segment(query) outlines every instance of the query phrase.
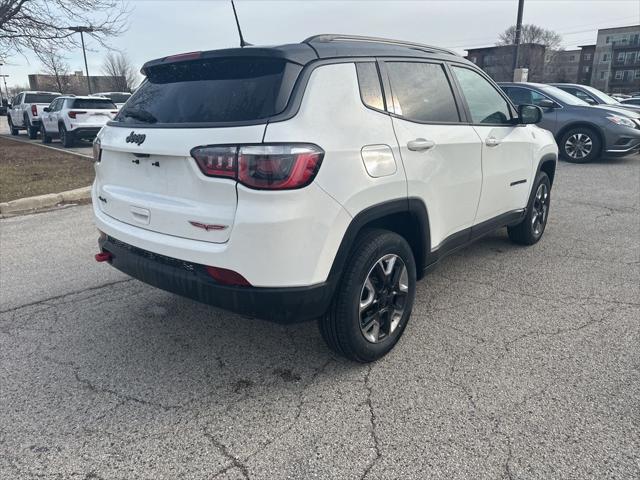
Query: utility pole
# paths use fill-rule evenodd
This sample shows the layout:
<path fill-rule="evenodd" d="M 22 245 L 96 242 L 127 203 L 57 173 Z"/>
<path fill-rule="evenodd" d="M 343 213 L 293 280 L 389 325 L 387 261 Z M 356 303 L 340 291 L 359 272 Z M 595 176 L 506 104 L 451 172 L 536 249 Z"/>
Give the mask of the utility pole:
<path fill-rule="evenodd" d="M 4 75 L 0 75 L 1 78 L 2 76 L 4 83 L 7 100 L 7 104 L 8 103 L 10 99 L 7 85 L 6 78 L 10 76 L 6 74 L 2 74 Z M 0 86 L 0 102 L 1 100 L 1 88 Z"/>
<path fill-rule="evenodd" d="M 93 27 L 87 26 L 77 26 L 75 27 L 68 27 L 67 29 L 74 32 L 79 32 L 81 37 L 81 41 L 84 59 L 86 73 L 87 79 L 87 85 L 89 94 L 93 93 L 92 92 L 88 67 L 86 54 L 84 41 L 83 34 L 85 32 L 89 33 L 94 31 Z"/>
<path fill-rule="evenodd" d="M 4 106 L 3 105 L 3 100 L 2 89 L 0 85 L 0 107 Z M 4 64 L 0 62 L 0 67 L 4 65 Z M 4 75 L 1 75 L 0 73 L 0 78 L 1 76 L 4 80 Z M 8 102 L 8 94 L 7 96 L 7 104 Z"/>
<path fill-rule="evenodd" d="M 518 68 L 519 52 L 521 37 L 524 0 L 518 0 L 518 9 L 516 26 L 515 31 L 515 48 L 513 62 L 512 72 L 512 76 L 515 76 L 515 70 Z"/>

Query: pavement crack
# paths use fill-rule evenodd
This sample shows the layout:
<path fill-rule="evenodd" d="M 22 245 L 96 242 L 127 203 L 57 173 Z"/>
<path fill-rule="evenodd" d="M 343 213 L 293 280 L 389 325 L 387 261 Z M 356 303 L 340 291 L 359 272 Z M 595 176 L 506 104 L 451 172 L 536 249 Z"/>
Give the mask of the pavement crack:
<path fill-rule="evenodd" d="M 382 456 L 380 445 L 380 441 L 377 432 L 377 419 L 372 401 L 373 390 L 369 380 L 373 367 L 370 365 L 364 378 L 364 385 L 367 391 L 367 396 L 365 403 L 369 410 L 370 434 L 373 441 L 375 456 L 365 469 L 359 480 L 364 480 L 368 475 L 372 469 Z"/>
<path fill-rule="evenodd" d="M 74 369 L 74 375 L 77 381 L 96 394 L 107 394 L 112 395 L 123 401 L 127 401 L 143 405 L 160 408 L 166 411 L 175 410 L 182 408 L 180 405 L 165 405 L 161 403 L 146 400 L 133 396 L 125 394 L 109 388 L 98 386 L 89 380 L 81 377 L 77 369 Z"/>
<path fill-rule="evenodd" d="M 215 474 L 213 478 L 217 478 L 233 468 L 237 468 L 242 474 L 245 479 L 249 480 L 250 476 L 248 468 L 246 464 L 242 462 L 239 458 L 232 454 L 228 447 L 217 439 L 214 435 L 208 432 L 205 427 L 203 430 L 203 434 L 216 449 L 220 451 L 225 458 L 231 462 L 231 464 Z"/>
<path fill-rule="evenodd" d="M 129 278 L 127 279 L 110 282 L 96 286 L 86 288 L 81 290 L 70 292 L 40 300 L 32 302 L 0 311 L 0 315 L 7 313 L 13 312 L 25 308 L 38 305 L 45 305 L 49 302 L 65 298 L 70 296 L 101 289 L 102 288 L 108 287 L 124 283 L 133 281 L 133 278 Z"/>

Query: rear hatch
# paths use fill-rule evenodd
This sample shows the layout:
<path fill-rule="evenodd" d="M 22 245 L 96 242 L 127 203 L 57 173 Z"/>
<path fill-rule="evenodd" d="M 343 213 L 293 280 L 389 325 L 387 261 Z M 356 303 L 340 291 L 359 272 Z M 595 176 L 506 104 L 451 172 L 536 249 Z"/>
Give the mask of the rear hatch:
<path fill-rule="evenodd" d="M 292 87 L 290 69 L 299 72 L 300 67 L 281 59 L 244 57 L 240 58 L 212 58 L 163 63 L 146 69 L 147 79 L 108 126 L 100 134 L 101 158 L 95 169 L 99 208 L 106 214 L 120 221 L 156 232 L 189 239 L 220 243 L 228 241 L 234 223 L 237 201 L 236 180 L 231 178 L 208 177 L 203 174 L 191 153 L 192 148 L 207 145 L 232 145 L 262 143 L 267 120 L 285 109 Z"/>
<path fill-rule="evenodd" d="M 71 119 L 71 123 L 72 127 L 94 126 L 101 126 L 114 118 L 118 110 L 115 104 L 109 99 L 95 97 L 97 98 L 78 98 L 73 100 L 71 106 L 71 110 L 67 113 Z"/>
<path fill-rule="evenodd" d="M 40 117 L 43 112 L 43 109 L 49 105 L 52 101 L 61 95 L 57 93 L 43 92 L 38 92 L 36 93 L 29 93 L 25 94 L 24 104 L 30 104 L 31 112 L 32 116 Z M 33 110 L 35 107 L 37 114 L 33 115 Z"/>

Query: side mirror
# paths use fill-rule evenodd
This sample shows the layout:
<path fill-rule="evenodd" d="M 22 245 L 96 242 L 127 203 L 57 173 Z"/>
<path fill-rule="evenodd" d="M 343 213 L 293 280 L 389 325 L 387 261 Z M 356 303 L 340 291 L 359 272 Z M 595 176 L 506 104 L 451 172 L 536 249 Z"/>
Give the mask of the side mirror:
<path fill-rule="evenodd" d="M 518 108 L 519 124 L 535 124 L 539 123 L 542 119 L 543 113 L 542 109 L 538 106 L 534 105 L 519 105 Z"/>
<path fill-rule="evenodd" d="M 544 109 L 552 109 L 556 107 L 556 103 L 549 99 L 543 99 L 538 103 L 539 107 L 540 107 Z"/>
<path fill-rule="evenodd" d="M 43 110 L 45 112 L 50 112 L 50 108 L 48 107 L 44 107 Z"/>
<path fill-rule="evenodd" d="M 596 102 L 593 98 L 589 97 L 585 97 L 587 98 L 583 98 L 584 101 L 590 105 L 595 105 L 596 103 Z"/>

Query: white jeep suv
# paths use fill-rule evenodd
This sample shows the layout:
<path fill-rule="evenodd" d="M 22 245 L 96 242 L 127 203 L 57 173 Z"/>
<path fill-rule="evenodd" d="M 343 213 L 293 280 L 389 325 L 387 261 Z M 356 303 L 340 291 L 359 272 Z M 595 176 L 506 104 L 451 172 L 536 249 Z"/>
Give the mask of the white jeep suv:
<path fill-rule="evenodd" d="M 109 99 L 101 97 L 68 95 L 58 97 L 47 107 L 43 109 L 41 129 L 43 143 L 50 143 L 53 138 L 59 138 L 64 147 L 72 147 L 77 139 L 93 139 L 101 128 L 110 120 L 114 118 L 118 110 L 115 104 Z"/>
<path fill-rule="evenodd" d="M 552 134 L 533 125 L 542 117 L 539 107 L 524 105 L 516 109 L 504 94 L 479 68 L 452 52 L 431 46 L 363 37 L 320 35 L 289 46 L 237 48 L 179 55 L 147 62 L 142 69 L 147 78 L 116 117 L 101 130 L 94 144 L 96 178 L 93 187 L 94 219 L 101 234 L 96 259 L 154 286 L 235 312 L 279 322 L 294 322 L 318 318 L 323 337 L 333 350 L 356 361 L 371 362 L 390 351 L 403 333 L 411 313 L 418 279 L 443 256 L 505 225 L 513 242 L 530 245 L 541 239 L 547 221 L 558 150 Z"/>

